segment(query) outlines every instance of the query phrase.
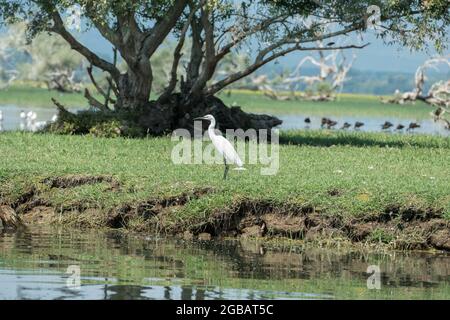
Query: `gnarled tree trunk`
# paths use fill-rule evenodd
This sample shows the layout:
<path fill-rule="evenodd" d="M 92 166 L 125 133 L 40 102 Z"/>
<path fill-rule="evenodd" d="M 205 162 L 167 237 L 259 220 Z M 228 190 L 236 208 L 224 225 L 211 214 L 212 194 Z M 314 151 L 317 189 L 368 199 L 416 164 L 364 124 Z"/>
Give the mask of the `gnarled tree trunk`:
<path fill-rule="evenodd" d="M 115 109 L 118 110 L 124 109 L 131 110 L 143 107 L 148 105 L 151 91 L 152 77 L 150 63 L 145 63 L 142 68 L 135 70 L 130 70 L 126 73 L 120 75 L 117 87 L 118 94 L 117 101 L 115 105 Z"/>

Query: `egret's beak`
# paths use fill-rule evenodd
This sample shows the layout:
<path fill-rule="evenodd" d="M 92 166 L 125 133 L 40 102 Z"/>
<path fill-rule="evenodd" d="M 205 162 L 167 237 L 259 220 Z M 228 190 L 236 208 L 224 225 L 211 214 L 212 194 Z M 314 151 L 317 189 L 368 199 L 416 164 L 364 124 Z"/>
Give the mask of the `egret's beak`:
<path fill-rule="evenodd" d="M 203 117 L 198 117 L 193 119 L 195 120 L 193 121 L 200 120 L 207 120 Z"/>

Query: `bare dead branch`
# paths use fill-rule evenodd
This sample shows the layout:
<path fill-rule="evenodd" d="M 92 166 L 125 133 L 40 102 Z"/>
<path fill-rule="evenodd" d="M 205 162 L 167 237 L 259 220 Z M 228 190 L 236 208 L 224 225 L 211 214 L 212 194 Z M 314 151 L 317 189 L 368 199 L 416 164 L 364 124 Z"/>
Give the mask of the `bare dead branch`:
<path fill-rule="evenodd" d="M 85 88 L 85 91 L 84 96 L 88 101 L 89 105 L 100 110 L 105 111 L 109 110 L 109 108 L 107 107 L 92 96 L 87 88 Z"/>
<path fill-rule="evenodd" d="M 243 70 L 229 76 L 224 79 L 217 82 L 205 89 L 205 95 L 212 95 L 216 93 L 226 86 L 241 79 L 250 74 L 258 69 L 262 66 L 278 58 L 294 51 L 307 51 L 330 50 L 338 50 L 354 48 L 355 49 L 360 49 L 364 48 L 370 44 L 368 43 L 360 46 L 356 45 L 339 46 L 322 48 L 318 47 L 302 47 L 298 44 L 280 51 L 272 54 L 270 57 L 263 59 L 257 57 L 252 65 Z"/>

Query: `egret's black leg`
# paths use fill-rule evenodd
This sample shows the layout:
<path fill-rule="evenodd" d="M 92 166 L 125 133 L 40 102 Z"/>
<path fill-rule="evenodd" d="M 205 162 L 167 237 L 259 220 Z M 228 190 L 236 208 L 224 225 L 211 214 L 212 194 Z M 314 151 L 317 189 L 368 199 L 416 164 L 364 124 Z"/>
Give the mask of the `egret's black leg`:
<path fill-rule="evenodd" d="M 226 180 L 227 175 L 229 168 L 228 164 L 227 163 L 225 156 L 224 158 L 224 163 L 225 167 L 223 179 Z"/>

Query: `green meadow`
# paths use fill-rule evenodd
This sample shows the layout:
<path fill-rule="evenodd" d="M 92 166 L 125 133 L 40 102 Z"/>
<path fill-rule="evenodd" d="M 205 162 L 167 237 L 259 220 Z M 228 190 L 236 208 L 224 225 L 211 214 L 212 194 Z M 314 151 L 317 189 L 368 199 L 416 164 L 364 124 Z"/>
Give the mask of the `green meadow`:
<path fill-rule="evenodd" d="M 173 197 L 191 191 L 207 187 L 214 191 L 197 199 L 193 198 L 183 206 L 175 207 L 163 217 L 165 225 L 181 225 L 186 231 L 207 220 L 216 212 L 225 212 L 244 199 L 277 203 L 293 203 L 302 207 L 311 207 L 322 216 L 339 216 L 347 220 L 384 214 L 389 206 L 424 212 L 440 212 L 446 220 L 450 218 L 450 167 L 450 139 L 417 135 L 397 135 L 366 133 L 349 133 L 326 131 L 294 131 L 281 134 L 282 144 L 279 149 L 279 168 L 275 175 L 261 175 L 262 164 L 246 165 L 247 170 L 241 172 L 231 170 L 227 181 L 222 180 L 223 166 L 219 164 L 194 164 L 186 165 L 174 164 L 171 159 L 172 149 L 177 144 L 167 137 L 142 139 L 110 139 L 87 136 L 66 136 L 12 132 L 0 134 L 0 143 L 2 150 L 0 157 L 0 189 L 3 203 L 14 203 L 33 186 L 38 190 L 40 199 L 63 212 L 71 212 L 80 206 L 94 208 L 105 215 L 113 209 L 127 203 L 139 203 L 149 199 Z M 119 182 L 122 187 L 111 192 L 107 183 L 101 183 L 82 185 L 71 188 L 52 188 L 43 182 L 47 178 L 73 175 L 96 176 L 100 175 L 111 176 Z M 74 218 L 75 223 L 92 226 L 102 226 L 97 217 L 81 215 Z M 140 230 L 145 221 L 137 219 L 130 222 L 128 228 Z M 384 235 L 373 234 L 378 239 Z"/>
<path fill-rule="evenodd" d="M 135 139 L 120 138 L 110 139 L 91 136 L 69 136 L 15 132 L 0 133 L 0 194 L 2 203 L 14 205 L 31 189 L 35 190 L 40 202 L 49 204 L 59 212 L 59 222 L 66 212 L 75 212 L 81 208 L 94 208 L 98 214 L 91 217 L 84 215 L 67 215 L 67 224 L 94 226 L 105 226 L 106 215 L 126 204 L 137 205 L 151 199 L 166 199 L 194 193 L 203 187 L 212 191 L 163 212 L 164 226 L 191 230 L 211 219 L 218 212 L 230 212 L 246 202 L 285 204 L 294 204 L 298 208 L 308 208 L 321 217 L 339 217 L 347 221 L 369 217 L 382 217 L 393 210 L 401 214 L 423 214 L 448 220 L 450 216 L 450 138 L 429 135 L 353 132 L 334 130 L 297 130 L 281 132 L 279 154 L 268 153 L 276 159 L 270 164 L 246 164 L 247 170 L 240 172 L 231 170 L 227 181 L 222 180 L 223 168 L 222 164 L 174 164 L 171 155 L 178 142 L 166 137 Z M 222 97 L 227 104 L 243 105 L 246 111 L 284 114 L 297 113 L 312 115 L 321 113 L 375 116 L 385 114 L 402 117 L 429 118 L 429 107 L 422 105 L 385 105 L 376 97 L 343 94 L 334 103 L 319 103 L 294 101 L 274 102 L 259 94 L 243 91 L 234 91 L 229 95 L 223 92 Z M 56 94 L 39 88 L 14 87 L 0 93 L 0 104 L 10 103 L 32 105 L 42 105 Z M 87 183 L 65 188 L 51 188 L 45 181 L 74 176 L 88 177 L 109 176 L 121 186 L 111 192 L 109 182 Z M 367 237 L 368 242 L 383 244 L 395 243 L 397 237 L 375 227 Z M 61 94 L 58 99 L 69 107 L 81 106 L 84 100 L 81 94 Z M 141 217 L 128 222 L 128 229 L 143 230 L 149 226 Z M 270 166 L 276 168 L 273 175 L 264 175 L 261 170 Z"/>
<path fill-rule="evenodd" d="M 418 119 L 416 120 L 429 119 L 432 108 L 420 102 L 413 104 L 400 105 L 394 104 L 383 104 L 378 96 L 352 94 L 340 94 L 336 102 L 286 101 L 274 101 L 269 99 L 259 92 L 240 90 L 232 90 L 229 95 L 226 91 L 218 95 L 228 105 L 236 105 L 241 107 L 245 112 L 276 114 L 301 114 L 307 116 L 314 116 L 326 114 L 333 116 L 343 115 L 368 117 L 375 116 L 379 117 L 381 116 Z M 4 90 L 0 90 L 0 105 L 15 105 L 27 107 L 44 107 L 55 108 L 50 98 L 54 98 L 64 105 L 69 108 L 86 108 L 86 100 L 81 93 L 60 93 L 37 87 L 32 87 L 28 85 L 17 85 Z"/>

